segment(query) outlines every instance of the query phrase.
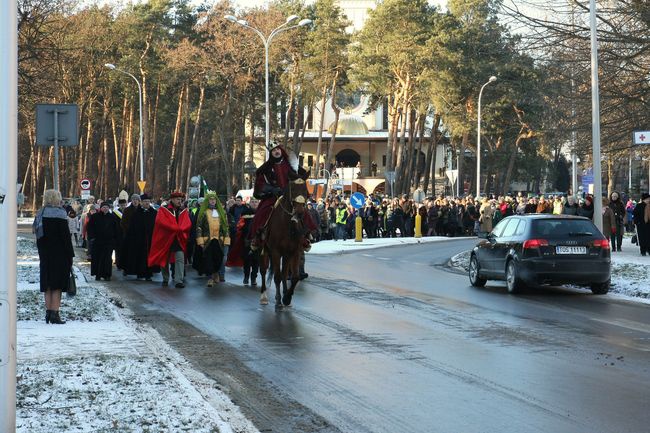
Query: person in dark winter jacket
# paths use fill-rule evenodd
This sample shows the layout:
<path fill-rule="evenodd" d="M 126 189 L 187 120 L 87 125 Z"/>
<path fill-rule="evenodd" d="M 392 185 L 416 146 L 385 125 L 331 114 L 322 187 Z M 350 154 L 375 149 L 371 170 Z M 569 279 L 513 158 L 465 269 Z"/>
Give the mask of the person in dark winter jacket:
<path fill-rule="evenodd" d="M 577 215 L 580 216 L 586 217 L 593 220 L 594 212 L 593 199 L 591 196 L 587 196 L 584 200 L 582 198 L 579 202 L 579 207 L 577 211 Z"/>
<path fill-rule="evenodd" d="M 627 213 L 623 202 L 618 192 L 612 192 L 609 199 L 609 203 L 607 205 L 613 212 L 615 220 L 615 224 L 616 228 L 615 233 L 612 234 L 611 243 L 611 251 L 621 251 L 622 242 L 626 221 L 627 223 Z"/>
<path fill-rule="evenodd" d="M 642 194 L 640 202 L 636 206 L 634 210 L 633 217 L 637 230 L 637 234 L 638 244 L 640 248 L 641 255 L 644 256 L 650 252 L 650 195 L 646 193 Z"/>
<path fill-rule="evenodd" d="M 578 210 L 578 206 L 574 197 L 572 196 L 568 196 L 567 198 L 567 202 L 564 206 L 562 214 L 566 215 L 577 215 Z"/>
<path fill-rule="evenodd" d="M 64 324 L 59 312 L 62 292 L 68 291 L 74 254 L 71 237 L 68 225 L 66 210 L 61 206 L 62 200 L 60 192 L 56 190 L 46 190 L 43 196 L 43 202 L 44 206 L 37 214 L 33 224 L 33 231 L 36 236 L 39 259 L 40 281 L 40 291 L 44 293 L 46 308 L 45 323 Z"/>
<path fill-rule="evenodd" d="M 103 278 L 107 281 L 111 280 L 112 272 L 112 255 L 115 248 L 119 246 L 120 232 L 119 219 L 115 214 L 111 212 L 109 203 L 105 200 L 100 206 L 100 211 L 91 217 L 88 224 L 88 237 L 92 240 L 91 263 L 91 275 L 95 276 L 96 281 Z"/>

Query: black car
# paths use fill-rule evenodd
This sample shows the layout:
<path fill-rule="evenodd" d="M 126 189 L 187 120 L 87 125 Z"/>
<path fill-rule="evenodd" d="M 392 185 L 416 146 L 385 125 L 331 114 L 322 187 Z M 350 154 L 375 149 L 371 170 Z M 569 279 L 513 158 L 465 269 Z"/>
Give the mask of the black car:
<path fill-rule="evenodd" d="M 558 284 L 572 284 L 589 286 L 594 294 L 606 294 L 610 286 L 610 271 L 611 259 L 609 242 L 588 218 L 567 215 L 529 214 L 508 217 L 500 221 L 490 233 L 484 236 L 471 253 L 469 269 L 469 276 L 471 284 L 476 287 L 483 287 L 488 279 L 505 280 L 509 293 L 515 293 L 527 285 Z"/>

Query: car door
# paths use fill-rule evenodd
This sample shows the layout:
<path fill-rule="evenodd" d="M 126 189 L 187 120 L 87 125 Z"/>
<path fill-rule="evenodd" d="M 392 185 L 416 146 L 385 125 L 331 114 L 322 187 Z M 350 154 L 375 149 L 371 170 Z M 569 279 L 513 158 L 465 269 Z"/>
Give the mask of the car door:
<path fill-rule="evenodd" d="M 493 247 L 493 251 L 494 259 L 493 263 L 495 272 L 500 276 L 505 277 L 505 271 L 506 259 L 510 250 L 511 249 L 516 238 L 517 229 L 521 219 L 511 217 L 498 238 Z"/>
<path fill-rule="evenodd" d="M 496 248 L 500 240 L 501 234 L 510 221 L 510 217 L 500 221 L 488 235 L 486 239 L 482 244 L 482 251 L 483 256 L 480 260 L 480 264 L 482 272 L 492 275 L 497 271 L 495 263 L 496 257 Z"/>

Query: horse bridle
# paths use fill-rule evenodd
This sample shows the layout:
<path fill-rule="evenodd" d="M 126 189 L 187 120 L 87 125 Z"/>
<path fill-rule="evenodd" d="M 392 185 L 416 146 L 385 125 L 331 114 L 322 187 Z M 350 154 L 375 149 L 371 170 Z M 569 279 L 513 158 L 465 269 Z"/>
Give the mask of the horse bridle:
<path fill-rule="evenodd" d="M 291 201 L 290 205 L 291 207 L 289 211 L 285 208 L 281 202 L 279 206 L 285 214 L 292 216 L 294 215 L 295 209 L 294 203 L 305 204 L 306 202 L 305 198 L 301 195 L 297 196 L 295 199 L 291 199 L 292 193 L 292 184 L 298 184 L 300 185 L 306 182 L 301 178 L 299 178 L 289 182 L 288 189 L 288 195 Z M 279 200 L 283 200 L 284 195 L 278 199 Z"/>

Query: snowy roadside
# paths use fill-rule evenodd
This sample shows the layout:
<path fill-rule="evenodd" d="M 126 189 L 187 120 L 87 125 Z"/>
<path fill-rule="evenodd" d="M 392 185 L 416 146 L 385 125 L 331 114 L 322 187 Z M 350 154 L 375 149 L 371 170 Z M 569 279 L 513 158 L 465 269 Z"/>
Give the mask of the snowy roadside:
<path fill-rule="evenodd" d="M 75 269 L 78 287 L 77 297 L 62 297 L 62 318 L 69 320 L 65 325 L 46 325 L 44 321 L 44 306 L 38 280 L 38 257 L 33 240 L 19 237 L 17 260 L 18 298 L 17 431 L 27 433 L 109 431 L 132 432 L 258 432 L 214 382 L 192 368 L 188 362 L 164 342 L 157 332 L 132 320 L 129 311 L 99 283 L 87 281 L 87 267 L 79 262 Z"/>
<path fill-rule="evenodd" d="M 372 249 L 391 246 L 408 245 L 464 239 L 477 239 L 474 237 L 456 237 L 454 238 L 442 236 L 432 236 L 417 238 L 412 237 L 384 238 L 363 238 L 362 242 L 355 242 L 354 238 L 345 241 L 341 240 L 325 240 L 314 243 L 308 254 L 322 255 L 327 254 L 340 254 L 352 251 Z"/>
<path fill-rule="evenodd" d="M 630 237 L 623 238 L 623 245 L 622 252 L 612 252 L 611 287 L 608 295 L 634 301 L 645 303 L 650 303 L 650 286 L 647 281 L 650 281 L 650 257 L 641 257 L 637 246 L 632 244 Z M 467 273 L 469 269 L 470 250 L 458 254 L 451 258 L 448 263 L 448 267 L 463 273 Z"/>

